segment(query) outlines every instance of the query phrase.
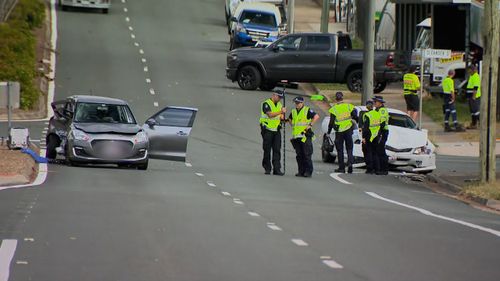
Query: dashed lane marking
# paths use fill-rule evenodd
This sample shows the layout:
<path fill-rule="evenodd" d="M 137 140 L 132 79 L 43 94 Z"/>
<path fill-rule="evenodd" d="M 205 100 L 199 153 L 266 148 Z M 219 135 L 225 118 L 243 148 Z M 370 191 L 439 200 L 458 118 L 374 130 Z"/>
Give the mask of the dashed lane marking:
<path fill-rule="evenodd" d="M 282 231 L 282 229 L 274 223 L 270 222 L 268 222 L 267 225 L 267 227 L 271 229 L 272 230 L 278 231 Z"/>
<path fill-rule="evenodd" d="M 151 84 L 151 79 L 147 78 L 145 80 L 147 81 L 145 82 L 149 84 L 150 82 Z M 150 90 L 151 92 L 151 89 Z"/>
<path fill-rule="evenodd" d="M 343 267 L 343 266 L 333 260 L 323 260 L 322 262 L 326 265 L 330 267 L 330 268 L 337 269 L 342 269 Z"/>
<path fill-rule="evenodd" d="M 140 49 L 139 52 L 140 54 L 144 54 L 144 50 L 142 49 Z"/>
<path fill-rule="evenodd" d="M 19 260 L 15 262 L 17 263 L 15 264 L 22 265 L 28 265 L 28 261 Z"/>
<path fill-rule="evenodd" d="M 292 242 L 298 246 L 308 246 L 308 242 L 307 244 L 304 240 L 300 239 L 291 239 Z"/>
<path fill-rule="evenodd" d="M 216 187 L 216 184 L 212 182 L 208 181 L 207 180 L 207 185 L 211 187 Z"/>
<path fill-rule="evenodd" d="M 158 102 L 155 102 L 153 103 L 154 107 L 158 107 L 159 106 Z"/>
<path fill-rule="evenodd" d="M 134 30 L 132 26 L 128 26 L 128 28 L 131 32 L 132 31 Z"/>
<path fill-rule="evenodd" d="M 383 197 L 373 192 L 364 192 L 374 198 L 390 203 L 403 207 L 417 211 L 425 215 L 433 217 L 451 222 L 462 225 L 485 232 L 492 234 L 500 238 L 500 231 L 485 227 L 474 224 L 460 220 L 440 215 L 432 213 L 432 212 L 427 210 L 403 203 Z"/>
<path fill-rule="evenodd" d="M 0 281 L 7 281 L 9 280 L 10 270 L 10 265 L 14 256 L 16 250 L 17 244 L 17 240 L 12 239 L 8 239 L 6 240 L 2 240 L 2 242 L 0 248 Z"/>
<path fill-rule="evenodd" d="M 331 173 L 330 176 L 331 177 L 336 180 L 344 184 L 350 185 L 353 184 L 341 178 L 340 177 L 340 173 Z"/>
<path fill-rule="evenodd" d="M 249 215 L 253 217 L 260 217 L 260 214 L 259 214 L 255 212 L 248 212 Z"/>
<path fill-rule="evenodd" d="M 139 47 L 141 45 L 137 42 L 134 42 L 134 46 Z"/>
<path fill-rule="evenodd" d="M 128 12 L 128 10 L 125 6 L 123 9 L 124 12 Z"/>
<path fill-rule="evenodd" d="M 233 201 L 235 204 L 244 205 L 244 204 L 240 199 L 236 198 L 234 198 Z"/>
<path fill-rule="evenodd" d="M 150 87 L 149 92 L 151 95 L 155 95 L 155 91 L 152 87 L 151 89 Z"/>
<path fill-rule="evenodd" d="M 128 17 L 127 17 L 124 19 L 128 22 L 130 22 L 130 18 Z"/>
<path fill-rule="evenodd" d="M 185 166 L 188 167 L 192 167 L 192 164 L 188 162 L 185 162 Z"/>
<path fill-rule="evenodd" d="M 135 34 L 131 33 L 133 34 L 130 35 L 132 39 L 135 39 L 136 38 Z"/>
<path fill-rule="evenodd" d="M 148 61 L 144 58 L 141 58 L 141 60 L 144 64 L 145 63 Z"/>
<path fill-rule="evenodd" d="M 147 66 L 146 66 L 143 68 L 144 72 L 148 72 L 149 70 Z"/>
<path fill-rule="evenodd" d="M 228 192 L 222 191 L 224 192 L 220 192 L 225 196 L 230 196 L 232 195 Z"/>
<path fill-rule="evenodd" d="M 203 177 L 204 175 L 205 174 L 199 173 L 195 173 L 196 176 Z"/>
<path fill-rule="evenodd" d="M 126 0 L 121 0 L 122 3 L 126 3 Z"/>

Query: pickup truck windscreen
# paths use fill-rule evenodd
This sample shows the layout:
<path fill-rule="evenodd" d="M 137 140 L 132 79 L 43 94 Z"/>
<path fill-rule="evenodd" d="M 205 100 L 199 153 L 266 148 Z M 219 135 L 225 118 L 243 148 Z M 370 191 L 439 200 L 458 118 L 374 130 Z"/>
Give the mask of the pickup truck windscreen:
<path fill-rule="evenodd" d="M 277 23 L 274 14 L 266 13 L 255 11 L 243 11 L 239 19 L 240 23 L 242 23 L 249 24 L 247 23 L 253 24 L 271 27 L 277 27 Z"/>

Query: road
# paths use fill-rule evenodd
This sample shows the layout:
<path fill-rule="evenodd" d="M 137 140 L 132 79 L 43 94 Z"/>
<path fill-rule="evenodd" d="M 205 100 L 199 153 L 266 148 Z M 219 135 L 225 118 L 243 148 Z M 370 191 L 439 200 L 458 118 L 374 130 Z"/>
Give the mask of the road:
<path fill-rule="evenodd" d="M 172 0 L 114 1 L 109 15 L 79 10 L 58 13 L 59 37 L 56 77 L 56 98 L 81 93 L 118 97 L 129 101 L 138 119 L 144 121 L 165 105 L 180 105 L 200 108 L 188 149 L 188 163 L 152 161 L 147 171 L 99 167 L 76 168 L 57 165 L 50 165 L 48 179 L 42 186 L 26 189 L 4 190 L 0 199 L 0 238 L 15 240 L 16 244 L 9 280 L 359 280 L 497 280 L 500 273 L 500 218 L 496 215 L 480 211 L 454 200 L 438 195 L 419 185 L 408 183 L 394 176 L 379 177 L 362 174 L 331 175 L 334 166 L 321 163 L 318 142 L 314 157 L 315 173 L 311 179 L 293 177 L 296 167 L 291 146 L 287 144 L 287 176 L 265 176 L 261 167 L 261 140 L 257 124 L 260 102 L 270 93 L 242 91 L 224 78 L 225 58 L 228 47 L 223 17 L 223 0 L 192 1 Z"/>

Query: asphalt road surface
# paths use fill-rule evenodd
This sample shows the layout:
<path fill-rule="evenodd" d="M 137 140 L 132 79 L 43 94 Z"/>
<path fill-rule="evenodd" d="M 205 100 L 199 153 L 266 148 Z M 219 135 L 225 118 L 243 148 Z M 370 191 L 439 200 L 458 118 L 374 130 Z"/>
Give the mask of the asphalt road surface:
<path fill-rule="evenodd" d="M 144 121 L 165 105 L 191 106 L 199 109 L 188 150 L 188 163 L 152 161 L 149 170 L 142 171 L 104 167 L 70 167 L 50 164 L 48 180 L 42 186 L 25 189 L 3 190 L 0 199 L 0 236 L 3 250 L 7 248 L 7 239 L 16 245 L 10 269 L 10 280 L 228 280 L 346 280 L 498 280 L 500 273 L 500 217 L 465 205 L 393 176 L 368 176 L 359 171 L 351 175 L 330 175 L 335 166 L 321 163 L 318 142 L 314 157 L 315 172 L 312 179 L 297 178 L 294 154 L 288 141 L 286 177 L 265 176 L 261 167 L 261 141 L 258 124 L 260 102 L 270 94 L 262 91 L 246 92 L 226 80 L 224 72 L 228 38 L 224 24 L 223 0 L 188 1 L 182 0 L 127 1 L 115 1 L 108 15 L 80 10 L 58 12 L 59 22 L 58 62 L 56 76 L 56 98 L 85 93 L 121 98 L 129 102 L 139 120 Z"/>

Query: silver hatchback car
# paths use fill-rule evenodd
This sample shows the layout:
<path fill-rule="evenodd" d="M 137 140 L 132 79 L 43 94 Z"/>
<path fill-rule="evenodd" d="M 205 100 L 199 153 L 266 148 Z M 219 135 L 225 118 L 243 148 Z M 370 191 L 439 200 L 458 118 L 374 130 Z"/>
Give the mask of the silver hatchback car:
<path fill-rule="evenodd" d="M 55 160 L 58 154 L 63 155 L 69 164 L 117 164 L 121 166 L 132 166 L 143 170 L 147 170 L 149 158 L 181 161 L 185 161 L 188 139 L 197 112 L 196 108 L 176 107 L 169 106 L 163 109 L 148 119 L 143 126 L 138 125 L 134 116 L 128 104 L 122 100 L 103 97 L 78 95 L 51 104 L 55 115 L 50 119 L 46 142 L 47 146 L 46 157 Z"/>

